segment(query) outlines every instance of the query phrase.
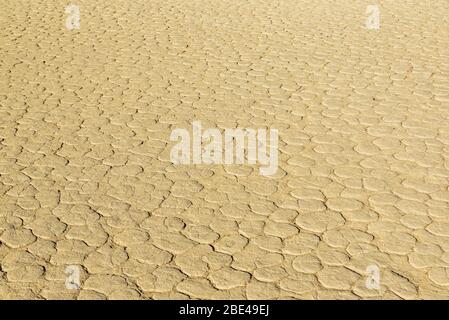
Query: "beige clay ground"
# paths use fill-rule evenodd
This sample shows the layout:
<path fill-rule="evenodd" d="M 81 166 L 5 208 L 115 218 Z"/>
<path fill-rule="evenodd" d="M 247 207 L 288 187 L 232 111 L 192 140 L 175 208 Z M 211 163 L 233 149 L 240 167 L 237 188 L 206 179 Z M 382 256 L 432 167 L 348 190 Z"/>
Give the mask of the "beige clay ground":
<path fill-rule="evenodd" d="M 81 11 L 81 29 L 69 31 L 65 27 L 65 0 L 5 0 L 0 11 L 0 298 L 40 299 L 153 298 L 272 299 L 449 298 L 449 3 L 445 0 L 377 1 L 381 9 L 381 31 L 364 29 L 367 1 L 283 0 L 75 0 Z M 279 132 L 279 171 L 274 177 L 263 177 L 254 165 L 207 165 L 173 166 L 170 161 L 170 132 L 175 128 L 190 128 L 193 120 L 200 120 L 204 127 L 278 128 Z M 65 269 L 70 265 L 81 266 L 81 290 L 67 290 Z M 377 264 L 381 272 L 380 290 L 366 289 L 366 267 Z"/>

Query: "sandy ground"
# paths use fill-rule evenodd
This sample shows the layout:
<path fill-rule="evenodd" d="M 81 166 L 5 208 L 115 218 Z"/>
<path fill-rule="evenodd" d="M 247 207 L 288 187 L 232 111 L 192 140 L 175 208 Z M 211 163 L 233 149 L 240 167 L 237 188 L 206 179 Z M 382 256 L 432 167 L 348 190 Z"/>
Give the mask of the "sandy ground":
<path fill-rule="evenodd" d="M 449 298 L 449 3 L 444 0 L 378 1 L 381 11 L 381 30 L 364 29 L 368 1 L 228 0 L 74 0 L 81 10 L 80 30 L 66 30 L 65 0 L 4 0 L 0 13 L 0 298 L 41 299 L 189 298 L 216 299 L 367 299 Z M 279 132 L 279 171 L 273 176 L 260 176 L 256 165 L 172 165 L 170 134 L 174 128 L 190 128 L 193 121 L 202 121 L 203 127 L 228 128 L 277 128 Z M 366 285 L 370 265 L 380 269 L 380 289 L 370 289 Z M 80 289 L 66 287 L 67 268 L 80 269 Z"/>

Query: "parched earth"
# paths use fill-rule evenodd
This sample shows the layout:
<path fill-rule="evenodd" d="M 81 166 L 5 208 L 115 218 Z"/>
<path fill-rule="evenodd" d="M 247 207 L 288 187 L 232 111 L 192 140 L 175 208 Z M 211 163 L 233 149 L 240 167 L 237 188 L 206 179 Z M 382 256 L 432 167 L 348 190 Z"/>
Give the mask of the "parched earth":
<path fill-rule="evenodd" d="M 449 3 L 445 0 L 376 1 L 381 11 L 381 30 L 365 29 L 367 0 L 269 0 L 73 0 L 80 9 L 80 29 L 67 30 L 65 7 L 68 3 L 60 0 L 3 0 L 0 17 L 0 298 L 29 299 L 364 299 L 449 299 Z M 279 169 L 274 176 L 260 176 L 257 165 L 172 165 L 170 133 L 176 128 L 191 128 L 192 121 L 201 121 L 205 128 L 274 128 L 279 130 Z M 67 267 L 80 269 L 80 289 L 66 287 Z M 380 270 L 380 289 L 365 286 L 372 266 Z"/>

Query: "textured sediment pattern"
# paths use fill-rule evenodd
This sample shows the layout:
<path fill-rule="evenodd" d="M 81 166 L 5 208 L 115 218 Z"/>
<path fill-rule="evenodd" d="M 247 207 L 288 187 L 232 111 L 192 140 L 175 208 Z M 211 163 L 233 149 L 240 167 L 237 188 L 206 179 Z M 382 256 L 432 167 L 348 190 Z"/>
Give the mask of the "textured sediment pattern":
<path fill-rule="evenodd" d="M 381 11 L 381 30 L 368 30 L 364 26 L 367 1 L 229 0 L 75 0 L 80 9 L 80 29 L 66 30 L 66 1 L 4 0 L 0 12 L 0 298 L 43 299 L 186 299 L 327 299 L 390 298 L 394 299 L 449 298 L 449 5 L 447 1 L 377 1 Z M 194 120 L 209 128 L 276 128 L 279 132 L 279 169 L 274 176 L 260 176 L 257 165 L 172 165 L 170 133 L 176 128 L 191 128 Z M 379 269 L 379 289 L 366 286 L 370 266 Z M 80 288 L 67 281 L 67 271 L 79 268 Z"/>

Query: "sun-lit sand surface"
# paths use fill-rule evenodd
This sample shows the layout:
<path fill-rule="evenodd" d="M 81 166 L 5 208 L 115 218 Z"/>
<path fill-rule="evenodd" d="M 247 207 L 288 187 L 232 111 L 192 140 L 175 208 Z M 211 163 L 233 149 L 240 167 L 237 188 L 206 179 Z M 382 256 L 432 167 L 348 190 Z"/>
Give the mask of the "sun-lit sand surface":
<path fill-rule="evenodd" d="M 408 299 L 449 298 L 449 3 L 444 0 L 377 1 L 381 11 L 381 30 L 368 30 L 364 26 L 368 1 L 230 0 L 72 0 L 80 9 L 80 30 L 66 30 L 65 0 L 5 0 L 0 13 L 0 298 L 39 299 L 179 299 L 190 298 L 213 299 Z M 276 128 L 279 132 L 279 169 L 274 176 L 260 176 L 257 165 L 172 165 L 170 133 L 176 128 L 190 129 L 194 120 L 209 128 Z M 68 266 L 80 268 L 80 290 L 66 287 Z M 380 289 L 369 289 L 366 285 L 370 265 L 380 269 Z"/>

